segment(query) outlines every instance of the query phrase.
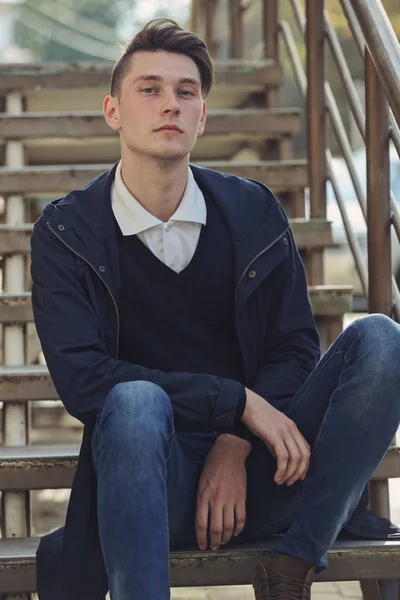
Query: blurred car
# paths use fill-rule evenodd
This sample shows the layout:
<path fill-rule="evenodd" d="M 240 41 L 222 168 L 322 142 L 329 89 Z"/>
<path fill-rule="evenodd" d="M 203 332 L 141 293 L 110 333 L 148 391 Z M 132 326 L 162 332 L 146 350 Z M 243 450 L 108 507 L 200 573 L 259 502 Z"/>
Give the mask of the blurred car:
<path fill-rule="evenodd" d="M 365 310 L 365 303 L 360 299 L 363 295 L 361 284 L 347 239 L 338 205 L 330 181 L 327 185 L 327 219 L 332 223 L 332 234 L 334 245 L 324 252 L 325 283 L 329 285 L 340 285 L 345 284 L 354 286 L 355 303 L 355 309 Z M 361 247 L 364 258 L 367 265 L 367 230 L 365 221 L 355 193 L 345 160 L 341 158 L 333 158 L 333 168 L 338 180 L 347 212 L 353 231 L 357 237 Z M 400 204 L 400 161 L 395 147 L 390 145 L 390 169 L 391 189 L 397 204 Z M 364 147 L 353 153 L 355 166 L 363 190 L 366 195 L 366 151 Z M 392 270 L 399 284 L 400 278 L 400 245 L 392 227 Z"/>

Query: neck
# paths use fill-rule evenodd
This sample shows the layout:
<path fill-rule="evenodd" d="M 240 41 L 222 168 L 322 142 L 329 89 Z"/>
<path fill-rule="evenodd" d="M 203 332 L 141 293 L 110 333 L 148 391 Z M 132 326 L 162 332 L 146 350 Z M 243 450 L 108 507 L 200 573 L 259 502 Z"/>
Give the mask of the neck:
<path fill-rule="evenodd" d="M 166 222 L 174 214 L 182 199 L 186 187 L 188 174 L 188 156 L 179 161 L 153 161 L 132 155 L 126 156 L 123 152 L 122 157 L 121 173 L 124 184 L 137 201 L 149 212 L 162 221 Z"/>

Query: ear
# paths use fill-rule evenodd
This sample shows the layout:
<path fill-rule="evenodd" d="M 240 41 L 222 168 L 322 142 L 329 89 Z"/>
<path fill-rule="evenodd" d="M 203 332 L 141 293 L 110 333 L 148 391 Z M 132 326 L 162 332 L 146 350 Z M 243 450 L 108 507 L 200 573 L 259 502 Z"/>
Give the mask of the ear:
<path fill-rule="evenodd" d="M 207 110 L 205 101 L 203 101 L 202 113 L 201 116 L 198 129 L 198 134 L 199 136 L 203 135 L 205 127 L 207 115 Z"/>
<path fill-rule="evenodd" d="M 103 104 L 103 112 L 105 120 L 112 130 L 117 131 L 121 130 L 119 115 L 119 103 L 117 98 L 109 95 L 104 98 Z"/>

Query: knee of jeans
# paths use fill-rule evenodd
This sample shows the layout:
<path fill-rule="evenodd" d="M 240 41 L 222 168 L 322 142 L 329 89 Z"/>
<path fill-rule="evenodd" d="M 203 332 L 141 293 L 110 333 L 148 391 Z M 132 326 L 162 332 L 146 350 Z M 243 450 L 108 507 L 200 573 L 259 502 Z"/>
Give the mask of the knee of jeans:
<path fill-rule="evenodd" d="M 103 405 L 99 419 L 101 428 L 109 427 L 115 428 L 119 436 L 128 431 L 130 435 L 148 435 L 159 430 L 172 420 L 173 414 L 170 399 L 166 392 L 158 385 L 145 381 L 130 381 L 117 384 L 108 395 Z"/>
<path fill-rule="evenodd" d="M 400 372 L 398 368 L 400 357 L 400 326 L 388 317 L 382 314 L 372 314 L 361 318 L 356 321 L 349 327 L 353 329 L 355 337 L 359 336 L 360 343 L 366 356 L 369 356 L 370 360 L 375 372 L 378 372 L 381 368 L 383 372 L 388 374 L 393 366 L 396 372 Z"/>

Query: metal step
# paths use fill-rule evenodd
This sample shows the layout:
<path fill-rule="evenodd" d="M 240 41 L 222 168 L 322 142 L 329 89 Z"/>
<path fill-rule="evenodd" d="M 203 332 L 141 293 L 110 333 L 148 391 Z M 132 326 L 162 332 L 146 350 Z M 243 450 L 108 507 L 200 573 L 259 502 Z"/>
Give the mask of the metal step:
<path fill-rule="evenodd" d="M 290 222 L 298 247 L 301 250 L 308 248 L 325 248 L 329 246 L 333 243 L 332 239 L 330 222 L 323 219 L 306 220 L 304 219 L 293 219 Z M 25 224 L 15 227 L 0 224 L 0 255 L 25 253 L 30 253 L 30 235 L 34 224 Z M 2 320 L 0 314 L 0 321 Z"/>
<path fill-rule="evenodd" d="M 313 309 L 314 315 L 318 317 L 332 317 L 341 316 L 347 312 L 351 312 L 352 308 L 352 286 L 308 286 L 309 295 Z M 33 321 L 33 315 L 31 303 L 31 292 L 16 295 L 5 293 L 0 295 L 0 323 L 15 324 L 22 324 Z M 31 367 L 35 369 L 38 367 Z"/>
<path fill-rule="evenodd" d="M 57 400 L 58 396 L 46 366 L 36 365 L 25 365 L 18 367 L 14 366 L 10 367 L 6 366 L 0 366 L 0 401 L 5 402 L 22 402 L 40 400 Z"/>
<path fill-rule="evenodd" d="M 63 194 L 71 190 L 85 187 L 91 180 L 108 170 L 112 165 L 68 165 L 46 166 L 30 166 L 19 168 L 0 167 L 0 195 L 23 194 L 29 197 L 36 197 L 45 194 Z M 257 180 L 267 185 L 277 193 L 306 187 L 308 181 L 307 162 L 303 160 L 290 160 L 286 161 L 262 161 L 242 162 L 220 161 L 202 162 L 201 165 L 225 173 Z"/>
<path fill-rule="evenodd" d="M 79 110 L 88 110 L 101 107 L 104 96 L 109 93 L 109 87 L 113 63 L 105 62 L 98 63 L 83 62 L 79 63 L 4 64 L 0 66 L 0 95 L 13 91 L 21 91 L 25 98 L 26 111 Z M 283 70 L 275 61 L 267 59 L 258 61 L 240 60 L 218 61 L 214 62 L 216 73 L 216 84 L 207 98 L 208 108 L 242 107 L 252 94 L 265 92 L 268 86 L 280 86 L 283 82 Z"/>
<path fill-rule="evenodd" d="M 62 138 L 120 137 L 106 124 L 102 111 L 92 111 L 31 113 L 24 113 L 20 115 L 13 115 L 6 113 L 0 113 L 0 124 L 1 138 L 5 140 L 18 140 Z M 207 124 L 203 137 L 223 135 L 225 139 L 234 136 L 240 139 L 246 139 L 250 137 L 269 138 L 275 138 L 285 135 L 293 135 L 299 132 L 300 126 L 300 110 L 292 108 L 278 108 L 276 109 L 210 109 L 207 114 Z"/>
<path fill-rule="evenodd" d="M 21 115 L 10 115 L 6 113 L 0 113 L 0 151 L 8 140 L 23 140 L 26 163 L 30 165 L 42 165 L 99 163 L 104 164 L 113 163 L 120 159 L 120 138 L 105 122 L 102 111 L 90 111 L 25 113 Z M 208 110 L 206 127 L 203 135 L 199 136 L 191 153 L 191 162 L 199 162 L 203 160 L 231 160 L 245 147 L 251 146 L 253 154 L 261 156 L 267 140 L 277 140 L 290 137 L 299 132 L 300 126 L 299 110 L 295 109 L 212 109 Z"/>
<path fill-rule="evenodd" d="M 251 584 L 251 576 L 255 567 L 260 561 L 266 562 L 272 558 L 272 551 L 275 541 L 252 544 L 232 544 L 230 548 L 223 547 L 217 551 L 201 551 L 197 549 L 170 552 L 171 587 L 184 587 L 222 585 L 242 585 Z M 316 576 L 316 581 L 339 581 L 369 579 L 397 579 L 400 571 L 400 542 L 372 541 L 346 541 L 342 540 L 335 543 L 328 552 L 329 568 Z M 0 593 L 27 593 L 36 591 L 36 552 L 39 542 L 37 538 L 0 539 Z"/>
<path fill-rule="evenodd" d="M 79 444 L 67 444 L 57 445 L 50 444 L 46 445 L 37 445 L 18 447 L 0 447 L 0 490 L 10 490 L 15 491 L 45 489 L 59 489 L 71 487 L 79 453 Z M 400 462 L 399 457 L 400 447 L 391 447 L 372 478 L 376 480 L 385 480 L 389 478 L 400 477 Z"/>
<path fill-rule="evenodd" d="M 38 88 L 43 89 L 64 89 L 94 87 L 108 87 L 114 63 L 106 61 L 94 63 L 87 62 L 29 63 L 8 63 L 0 65 L 0 92 L 5 93 L 17 90 L 21 91 Z M 253 85 L 263 86 L 267 84 L 279 84 L 282 80 L 283 75 L 281 67 L 272 60 L 268 59 L 254 61 L 239 59 L 233 59 L 224 61 L 216 60 L 214 64 L 216 75 L 216 85 Z"/>

